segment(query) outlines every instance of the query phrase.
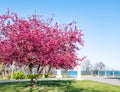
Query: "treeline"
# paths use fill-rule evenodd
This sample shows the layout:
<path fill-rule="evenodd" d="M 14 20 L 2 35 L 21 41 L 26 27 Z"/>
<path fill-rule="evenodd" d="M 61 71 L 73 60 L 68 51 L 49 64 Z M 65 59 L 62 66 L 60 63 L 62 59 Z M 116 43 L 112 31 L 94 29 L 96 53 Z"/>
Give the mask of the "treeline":
<path fill-rule="evenodd" d="M 18 65 L 14 62 L 13 64 L 9 65 L 2 63 L 0 63 L 0 78 L 9 79 L 30 79 L 30 70 L 28 66 L 24 65 L 19 65 L 21 66 Z M 46 67 L 40 67 L 39 72 L 39 76 L 37 77 L 42 78 L 47 78 L 50 76 L 48 75 L 53 75 L 53 73 L 55 69 L 48 66 L 44 66 Z M 34 79 L 36 78 L 37 66 L 32 69 L 33 73 L 32 75 Z"/>
<path fill-rule="evenodd" d="M 105 63 L 101 61 L 99 62 L 94 63 L 96 64 L 92 64 L 90 60 L 87 59 L 86 61 L 85 59 L 84 63 L 83 61 L 81 66 L 82 74 L 83 75 L 87 75 L 100 76 L 120 76 L 120 75 L 119 71 L 116 71 L 112 69 L 108 69 L 108 67 L 104 64 Z M 116 72 L 116 73 L 115 74 L 115 72 Z"/>

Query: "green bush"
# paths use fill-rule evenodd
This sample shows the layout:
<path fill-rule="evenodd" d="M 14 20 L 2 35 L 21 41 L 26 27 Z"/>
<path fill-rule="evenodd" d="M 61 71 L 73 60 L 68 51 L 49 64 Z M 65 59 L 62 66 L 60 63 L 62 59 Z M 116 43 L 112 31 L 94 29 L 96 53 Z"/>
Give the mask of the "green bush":
<path fill-rule="evenodd" d="M 27 78 L 27 79 L 31 79 L 31 74 L 26 74 Z M 33 79 L 37 78 L 36 77 L 36 75 L 34 74 L 32 74 Z"/>
<path fill-rule="evenodd" d="M 45 78 L 48 78 L 49 76 L 49 74 L 44 74 Z"/>
<path fill-rule="evenodd" d="M 31 79 L 30 74 L 26 74 L 27 78 L 27 79 Z M 42 74 L 40 74 L 39 73 L 38 78 L 42 78 Z M 34 75 L 33 73 L 32 75 L 35 80 L 36 76 L 35 73 Z"/>
<path fill-rule="evenodd" d="M 26 74 L 27 79 L 31 79 L 31 74 Z M 44 73 L 45 78 L 48 78 L 49 76 L 49 74 L 45 74 Z M 42 78 L 42 76 L 43 74 L 40 74 L 39 73 L 38 78 Z M 34 74 L 32 74 L 34 80 L 36 77 L 36 75 Z"/>
<path fill-rule="evenodd" d="M 27 79 L 30 79 L 30 74 L 26 74 Z"/>
<path fill-rule="evenodd" d="M 7 74 L 7 78 L 8 80 L 11 79 L 11 74 Z"/>
<path fill-rule="evenodd" d="M 42 78 L 42 74 L 39 74 L 39 78 Z"/>
<path fill-rule="evenodd" d="M 24 79 L 25 77 L 24 73 L 22 72 L 14 72 L 12 76 L 13 76 L 13 79 Z"/>

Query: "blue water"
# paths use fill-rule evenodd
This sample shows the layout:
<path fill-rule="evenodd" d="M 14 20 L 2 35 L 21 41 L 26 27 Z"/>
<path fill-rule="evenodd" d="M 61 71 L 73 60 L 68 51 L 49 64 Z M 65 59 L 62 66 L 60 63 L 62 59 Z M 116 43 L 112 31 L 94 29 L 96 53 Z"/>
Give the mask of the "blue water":
<path fill-rule="evenodd" d="M 67 75 L 74 76 L 74 77 L 77 76 L 77 71 L 67 71 Z"/>
<path fill-rule="evenodd" d="M 77 71 L 73 70 L 70 70 L 66 72 L 67 75 L 74 76 L 74 77 L 77 76 Z M 118 70 L 114 71 L 114 75 L 116 76 L 120 76 L 120 71 L 116 71 Z M 113 71 L 106 71 L 107 75 L 112 75 Z M 99 75 L 104 75 L 106 73 L 103 71 L 98 72 L 101 74 Z M 85 71 L 80 72 L 83 73 Z M 64 73 L 63 71 L 62 73 Z"/>

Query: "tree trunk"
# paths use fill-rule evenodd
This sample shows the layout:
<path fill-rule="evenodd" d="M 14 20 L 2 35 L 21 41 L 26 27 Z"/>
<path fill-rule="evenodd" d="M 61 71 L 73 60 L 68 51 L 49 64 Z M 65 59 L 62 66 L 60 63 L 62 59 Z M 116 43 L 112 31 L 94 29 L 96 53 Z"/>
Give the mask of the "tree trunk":
<path fill-rule="evenodd" d="M 4 68 L 6 69 L 4 69 L 5 71 L 4 70 L 5 79 L 7 76 L 7 71 L 6 64 Z"/>
<path fill-rule="evenodd" d="M 38 81 L 39 73 L 40 65 L 38 65 L 37 69 L 35 82 L 37 83 Z"/>
<path fill-rule="evenodd" d="M 43 71 L 44 67 L 43 66 L 39 72 L 41 74 Z"/>
<path fill-rule="evenodd" d="M 98 77 L 100 77 L 100 71 L 98 69 Z"/>
<path fill-rule="evenodd" d="M 13 74 L 15 70 L 15 64 L 14 66 L 15 62 L 13 62 L 12 65 L 12 70 L 11 75 L 11 79 L 13 79 Z"/>
<path fill-rule="evenodd" d="M 2 76 L 5 80 L 5 70 L 4 70 L 0 73 L 2 73 Z"/>
<path fill-rule="evenodd" d="M 33 65 L 31 63 L 29 66 L 30 73 L 31 83 L 30 84 L 32 88 L 34 84 L 32 72 Z"/>
<path fill-rule="evenodd" d="M 42 72 L 42 78 L 45 78 L 45 67 L 43 67 Z"/>
<path fill-rule="evenodd" d="M 51 71 L 52 67 L 49 67 L 48 71 L 48 75 Z"/>

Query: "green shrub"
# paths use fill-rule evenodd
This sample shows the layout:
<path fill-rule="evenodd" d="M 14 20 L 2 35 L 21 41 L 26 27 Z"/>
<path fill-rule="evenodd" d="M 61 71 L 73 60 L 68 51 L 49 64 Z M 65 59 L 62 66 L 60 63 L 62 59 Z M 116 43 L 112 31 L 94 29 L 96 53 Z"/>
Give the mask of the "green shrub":
<path fill-rule="evenodd" d="M 27 79 L 31 79 L 31 74 L 26 74 Z M 45 78 L 48 78 L 49 76 L 49 74 L 45 74 L 44 73 Z M 39 73 L 38 78 L 42 78 L 42 76 L 43 74 L 40 74 Z M 34 80 L 36 77 L 36 75 L 34 74 L 32 74 Z"/>
<path fill-rule="evenodd" d="M 12 76 L 13 76 L 13 79 L 24 79 L 25 77 L 24 73 L 22 72 L 14 72 Z"/>
<path fill-rule="evenodd" d="M 44 74 L 45 78 L 48 78 L 49 76 L 49 74 Z"/>
<path fill-rule="evenodd" d="M 7 74 L 7 78 L 8 80 L 11 79 L 11 74 Z"/>
<path fill-rule="evenodd" d="M 31 79 L 31 74 L 26 74 L 27 78 L 27 79 Z M 34 74 L 32 74 L 33 79 L 37 78 L 36 77 L 36 75 Z"/>
<path fill-rule="evenodd" d="M 39 74 L 39 78 L 42 78 L 42 74 Z"/>
<path fill-rule="evenodd" d="M 27 79 L 30 79 L 30 74 L 26 74 Z"/>

